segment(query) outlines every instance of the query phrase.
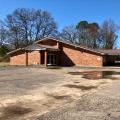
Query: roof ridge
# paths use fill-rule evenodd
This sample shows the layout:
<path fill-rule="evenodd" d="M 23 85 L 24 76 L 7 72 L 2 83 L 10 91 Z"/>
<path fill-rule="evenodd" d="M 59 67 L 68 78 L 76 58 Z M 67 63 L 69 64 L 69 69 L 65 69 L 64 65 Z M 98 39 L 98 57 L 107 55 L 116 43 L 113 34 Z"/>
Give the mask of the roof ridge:
<path fill-rule="evenodd" d="M 46 37 L 44 38 L 34 42 L 35 43 L 39 43 L 37 42 L 43 41 L 49 39 L 53 40 L 67 44 L 77 47 L 88 50 L 94 52 L 104 55 L 104 53 L 99 51 L 95 49 L 90 48 L 86 46 L 79 45 L 74 43 L 72 43 L 65 41 L 64 40 L 59 38 Z"/>

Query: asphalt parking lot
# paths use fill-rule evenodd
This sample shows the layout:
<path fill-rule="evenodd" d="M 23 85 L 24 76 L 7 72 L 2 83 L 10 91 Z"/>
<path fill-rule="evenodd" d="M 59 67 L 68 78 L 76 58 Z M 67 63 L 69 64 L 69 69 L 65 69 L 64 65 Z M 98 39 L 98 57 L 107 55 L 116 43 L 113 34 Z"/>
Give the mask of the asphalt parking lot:
<path fill-rule="evenodd" d="M 26 95 L 28 93 L 29 95 L 29 91 L 35 89 L 40 88 L 38 87 L 49 86 L 52 84 L 56 82 L 59 82 L 60 78 L 62 78 L 61 75 L 50 72 L 48 72 L 44 69 L 36 68 L 23 68 L 25 67 L 20 68 L 16 67 L 11 67 L 13 68 L 9 68 L 5 69 L 5 68 L 0 71 L 0 93 L 1 97 L 3 94 L 3 97 L 7 95 Z"/>
<path fill-rule="evenodd" d="M 46 69 L 42 68 L 43 69 L 39 68 L 29 67 L 30 68 L 22 67 L 4 67 L 0 68 L 0 106 L 1 118 L 0 120 L 3 119 L 16 119 L 16 117 L 22 119 L 26 119 L 26 115 L 25 114 L 21 115 L 8 115 L 8 117 L 7 118 L 2 115 L 5 108 L 12 106 L 13 106 L 15 110 L 17 105 L 18 110 L 21 106 L 25 107 L 32 109 L 32 111 L 28 116 L 30 115 L 30 117 L 34 115 L 32 114 L 36 114 L 36 111 L 40 111 L 40 113 L 41 113 L 47 110 L 47 104 L 50 102 L 48 101 L 52 101 L 51 99 L 49 100 L 49 96 L 47 99 L 47 92 L 54 87 L 63 80 L 64 76 L 60 74 L 62 73 L 57 72 L 55 73 Z M 41 107 L 42 105 L 43 109 L 41 109 Z M 46 105 L 43 105 L 43 107 L 42 104 L 46 104 Z M 14 116 L 15 118 L 12 117 Z M 28 105 L 29 103 L 29 107 Z M 34 109 L 36 110 L 33 110 Z"/>
<path fill-rule="evenodd" d="M 57 109 L 51 112 L 44 114 L 36 119 L 37 120 L 120 120 L 120 92 L 119 94 L 120 88 L 120 82 L 117 81 L 109 85 L 104 87 L 96 92 L 89 92 L 89 93 L 82 96 L 81 97 L 78 101 L 77 99 L 76 101 L 69 104 L 68 104 L 60 109 Z"/>
<path fill-rule="evenodd" d="M 120 69 L 118 68 L 74 68 L 76 67 L 71 68 L 67 68 L 49 69 L 37 67 L 1 67 L 0 70 L 0 120 L 34 120 L 38 118 L 40 120 L 80 120 L 78 119 L 85 120 L 96 120 L 111 119 L 110 116 L 112 116 L 112 120 L 116 120 L 120 119 L 119 114 L 120 109 L 119 104 L 120 97 L 119 90 L 120 81 L 119 83 L 120 74 L 119 76 Z M 93 71 L 92 73 L 90 72 L 90 76 L 96 74 L 94 71 L 104 71 L 102 70 L 109 71 L 113 71 L 109 73 L 111 74 L 115 71 L 119 72 L 113 76 L 115 77 L 105 78 L 99 76 L 105 73 L 97 72 L 97 76 L 101 77 L 99 79 L 95 77 L 91 79 L 86 78 L 82 77 L 81 72 L 87 71 Z M 106 108 L 107 105 L 107 110 Z"/>

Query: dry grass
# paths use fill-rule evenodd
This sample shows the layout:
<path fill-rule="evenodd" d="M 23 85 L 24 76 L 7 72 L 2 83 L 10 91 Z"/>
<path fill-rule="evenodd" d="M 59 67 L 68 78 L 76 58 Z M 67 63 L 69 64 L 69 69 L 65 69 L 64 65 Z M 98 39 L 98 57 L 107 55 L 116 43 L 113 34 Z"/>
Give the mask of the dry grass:
<path fill-rule="evenodd" d="M 4 67 L 9 66 L 9 62 L 0 62 L 0 67 Z"/>

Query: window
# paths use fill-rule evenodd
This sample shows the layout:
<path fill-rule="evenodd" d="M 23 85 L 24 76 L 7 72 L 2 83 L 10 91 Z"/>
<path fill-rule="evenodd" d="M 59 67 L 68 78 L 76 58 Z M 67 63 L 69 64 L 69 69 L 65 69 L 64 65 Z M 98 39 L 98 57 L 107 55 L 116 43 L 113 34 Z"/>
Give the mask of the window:
<path fill-rule="evenodd" d="M 47 65 L 56 65 L 56 55 L 54 54 L 48 54 L 47 59 Z"/>

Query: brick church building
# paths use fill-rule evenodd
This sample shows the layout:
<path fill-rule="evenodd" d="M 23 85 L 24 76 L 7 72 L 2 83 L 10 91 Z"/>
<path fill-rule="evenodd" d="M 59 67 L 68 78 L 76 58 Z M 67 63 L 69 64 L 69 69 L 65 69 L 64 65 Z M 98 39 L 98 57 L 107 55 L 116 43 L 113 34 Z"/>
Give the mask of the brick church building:
<path fill-rule="evenodd" d="M 116 56 L 120 55 L 120 50 L 100 50 L 92 49 L 82 46 L 66 42 L 66 41 L 61 40 L 53 38 L 44 38 L 24 48 L 20 48 L 16 50 L 12 51 L 8 53 L 10 56 L 10 65 L 42 65 L 47 66 L 51 65 L 62 66 L 78 66 L 95 67 L 101 67 L 109 63 L 113 63 L 115 61 L 114 56 Z"/>

